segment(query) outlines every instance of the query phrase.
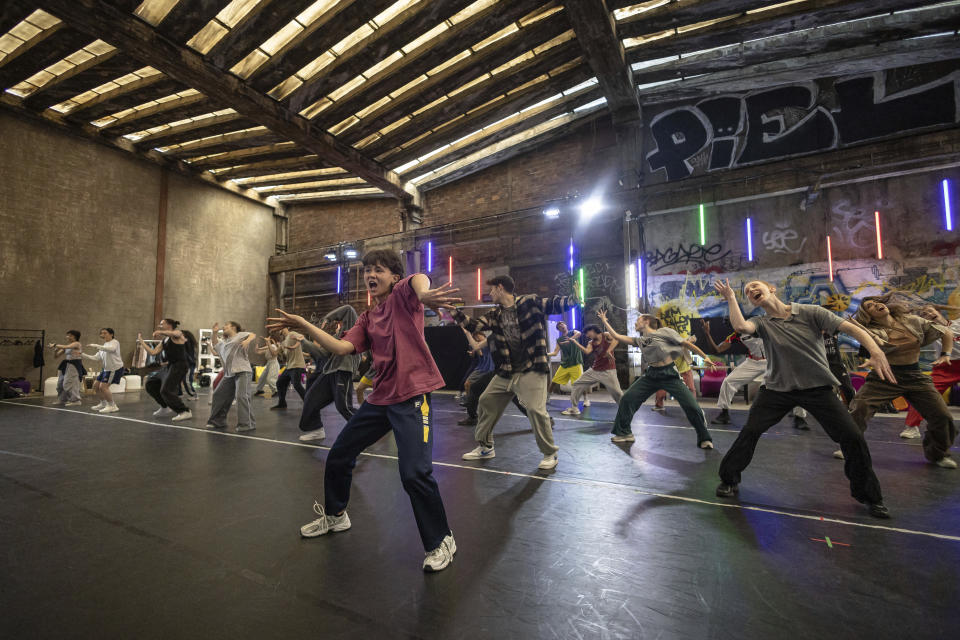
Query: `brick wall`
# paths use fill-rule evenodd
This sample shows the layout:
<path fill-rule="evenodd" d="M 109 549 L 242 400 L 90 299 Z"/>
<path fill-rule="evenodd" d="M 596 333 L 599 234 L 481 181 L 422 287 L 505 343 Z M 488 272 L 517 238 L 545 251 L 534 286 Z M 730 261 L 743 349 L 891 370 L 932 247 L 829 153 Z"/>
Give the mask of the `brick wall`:
<path fill-rule="evenodd" d="M 383 198 L 302 204 L 290 206 L 287 211 L 289 217 L 288 238 L 288 251 L 293 252 L 305 249 L 335 244 L 342 241 L 351 241 L 398 232 L 402 229 L 397 201 L 392 198 Z"/>

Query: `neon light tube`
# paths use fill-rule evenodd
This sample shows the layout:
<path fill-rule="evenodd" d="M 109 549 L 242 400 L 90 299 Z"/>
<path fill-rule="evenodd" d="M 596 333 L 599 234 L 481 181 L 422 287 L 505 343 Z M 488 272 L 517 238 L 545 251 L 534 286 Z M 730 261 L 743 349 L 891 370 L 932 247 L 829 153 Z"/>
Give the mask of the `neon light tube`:
<path fill-rule="evenodd" d="M 581 302 L 584 302 L 586 298 L 585 294 L 584 281 L 584 271 L 582 267 L 580 267 L 579 272 L 579 280 L 580 294 L 579 299 L 580 297 Z"/>
<path fill-rule="evenodd" d="M 448 263 L 449 261 L 449 283 L 452 284 L 453 280 L 453 260 L 452 256 L 449 256 Z"/>
<path fill-rule="evenodd" d="M 481 285 L 481 268 L 477 267 L 477 299 L 479 302 L 482 298 Z"/>
<path fill-rule="evenodd" d="M 570 240 L 569 251 L 569 269 L 572 274 L 574 267 L 574 248 L 573 239 L 572 236 Z"/>
<path fill-rule="evenodd" d="M 705 247 L 705 219 L 704 208 L 703 204 L 699 204 L 699 218 L 700 240 L 700 245 Z"/>
<path fill-rule="evenodd" d="M 946 230 L 951 231 L 953 230 L 953 224 L 951 206 L 949 187 L 949 183 L 947 179 L 942 179 L 942 187 L 944 203 L 945 214 Z"/>
<path fill-rule="evenodd" d="M 753 257 L 752 232 L 752 221 L 750 217 L 746 217 L 746 222 L 747 245 L 748 251 L 748 260 L 752 262 L 754 258 Z"/>
<path fill-rule="evenodd" d="M 577 329 L 576 316 L 576 308 L 572 309 L 571 310 L 571 320 L 570 327 L 573 331 Z"/>
<path fill-rule="evenodd" d="M 336 290 L 337 294 L 341 294 L 341 283 L 342 279 L 341 274 L 341 266 L 338 265 L 337 270 L 337 283 Z"/>
<path fill-rule="evenodd" d="M 637 269 L 638 291 L 638 299 L 642 299 L 644 296 L 644 289 L 643 266 L 643 257 L 637 259 Z"/>
<path fill-rule="evenodd" d="M 883 258 L 881 231 L 880 224 L 879 211 L 875 211 L 875 223 L 876 229 L 877 249 L 878 259 L 882 260 Z"/>
<path fill-rule="evenodd" d="M 827 239 L 828 267 L 829 271 L 829 278 L 832 283 L 834 279 L 833 269 L 832 256 L 832 249 L 831 238 L 828 234 Z"/>
<path fill-rule="evenodd" d="M 432 272 L 433 256 L 432 251 L 432 242 L 427 242 L 427 273 Z"/>

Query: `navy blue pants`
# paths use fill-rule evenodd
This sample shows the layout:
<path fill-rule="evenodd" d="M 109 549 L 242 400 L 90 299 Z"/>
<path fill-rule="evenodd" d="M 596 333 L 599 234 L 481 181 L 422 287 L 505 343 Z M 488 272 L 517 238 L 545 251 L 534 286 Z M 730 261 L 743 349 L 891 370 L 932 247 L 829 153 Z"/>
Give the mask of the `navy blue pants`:
<path fill-rule="evenodd" d="M 450 532 L 438 486 L 433 474 L 432 461 L 433 434 L 431 396 L 427 394 L 413 397 L 403 402 L 390 405 L 374 405 L 366 401 L 350 419 L 337 438 L 327 457 L 324 475 L 325 507 L 328 514 L 337 514 L 346 509 L 349 499 L 353 468 L 360 453 L 392 430 L 397 445 L 401 483 L 409 496 L 424 549 L 428 551 L 435 549 Z"/>
<path fill-rule="evenodd" d="M 304 398 L 304 404 L 299 424 L 300 430 L 305 432 L 323 428 L 321 410 L 333 402 L 337 409 L 346 420 L 350 419 L 354 412 L 348 403 L 348 396 L 351 384 L 352 373 L 348 371 L 336 371 L 331 373 L 320 375 L 311 386 L 309 383 Z"/>

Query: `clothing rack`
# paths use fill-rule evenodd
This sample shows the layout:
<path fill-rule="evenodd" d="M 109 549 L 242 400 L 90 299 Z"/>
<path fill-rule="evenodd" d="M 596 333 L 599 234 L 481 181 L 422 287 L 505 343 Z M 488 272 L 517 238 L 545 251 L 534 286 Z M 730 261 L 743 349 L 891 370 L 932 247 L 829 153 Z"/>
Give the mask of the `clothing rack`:
<path fill-rule="evenodd" d="M 42 350 L 46 348 L 45 339 L 45 329 L 6 329 L 0 328 L 0 348 L 19 347 L 27 346 L 34 347 L 37 341 L 40 341 Z M 44 366 L 42 363 L 39 368 L 39 379 L 37 388 L 42 394 L 43 388 L 43 370 Z M 42 361 L 45 362 L 45 356 Z"/>

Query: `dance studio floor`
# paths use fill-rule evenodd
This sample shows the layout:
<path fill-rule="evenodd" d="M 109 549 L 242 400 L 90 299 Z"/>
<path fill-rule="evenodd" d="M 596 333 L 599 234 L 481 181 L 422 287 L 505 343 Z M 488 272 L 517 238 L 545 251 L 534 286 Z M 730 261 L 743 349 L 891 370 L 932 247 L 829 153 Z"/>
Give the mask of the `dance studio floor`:
<path fill-rule="evenodd" d="M 902 419 L 885 418 L 874 421 L 867 435 L 893 520 L 875 520 L 850 498 L 841 463 L 830 456 L 834 448 L 822 431 L 795 432 L 787 419 L 762 440 L 736 502 L 714 498 L 719 459 L 736 436 L 736 426 L 712 429 L 717 451 L 701 451 L 677 406 L 661 416 L 643 407 L 635 419 L 636 444 L 617 446 L 608 440 L 614 405 L 598 402 L 580 419 L 561 418 L 562 400 L 553 401 L 561 463 L 554 472 L 537 472 L 539 455 L 527 422 L 511 406 L 497 430 L 497 457 L 484 463 L 463 462 L 459 455 L 473 447 L 472 429 L 455 426 L 462 413 L 450 394 L 435 395 L 435 470 L 459 549 L 454 564 L 439 574 L 422 573 L 423 554 L 407 498 L 399 482 L 392 437 L 383 439 L 358 461 L 350 509 L 352 530 L 311 540 L 300 540 L 297 528 L 314 517 L 311 506 L 321 492 L 324 447 L 298 443 L 299 399 L 285 412 L 268 411 L 269 400 L 254 398 L 258 429 L 250 435 L 205 432 L 206 398 L 201 397 L 194 421 L 175 423 L 151 417 L 155 406 L 144 392 L 117 396 L 122 412 L 105 416 L 52 406 L 52 399 L 5 401 L 0 411 L 0 638 L 544 638 L 601 639 L 632 638 L 950 638 L 960 632 L 960 473 L 926 465 L 917 442 L 898 439 Z M 343 425 L 338 413 L 327 410 L 328 447 Z"/>

